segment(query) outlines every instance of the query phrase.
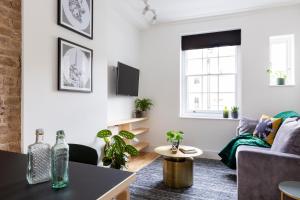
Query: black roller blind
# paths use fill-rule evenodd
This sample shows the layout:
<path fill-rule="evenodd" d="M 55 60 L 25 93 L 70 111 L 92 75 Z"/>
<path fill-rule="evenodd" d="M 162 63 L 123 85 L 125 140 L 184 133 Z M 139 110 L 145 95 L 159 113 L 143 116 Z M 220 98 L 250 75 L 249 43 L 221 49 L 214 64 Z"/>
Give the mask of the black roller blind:
<path fill-rule="evenodd" d="M 211 48 L 225 46 L 232 46 L 241 45 L 241 30 L 233 30 L 229 31 L 217 32 L 201 34 L 184 36 L 182 38 L 182 50 L 191 50 L 196 49 Z"/>

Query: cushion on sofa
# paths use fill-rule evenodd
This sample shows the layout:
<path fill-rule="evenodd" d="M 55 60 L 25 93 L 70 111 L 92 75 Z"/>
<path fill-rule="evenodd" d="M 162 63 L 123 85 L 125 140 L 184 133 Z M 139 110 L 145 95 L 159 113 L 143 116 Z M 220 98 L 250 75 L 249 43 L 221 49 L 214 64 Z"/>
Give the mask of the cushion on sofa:
<path fill-rule="evenodd" d="M 262 115 L 259 122 L 256 127 L 254 132 L 253 135 L 260 138 L 264 140 L 271 145 L 272 145 L 276 134 L 279 128 L 282 121 L 282 119 L 280 118 L 273 118 L 269 116 L 265 115 Z"/>
<path fill-rule="evenodd" d="M 292 118 L 286 119 L 286 120 L 281 126 L 276 136 L 273 144 L 271 148 L 271 151 L 300 155 L 300 119 L 299 117 L 297 118 Z"/>
<path fill-rule="evenodd" d="M 245 117 L 242 117 L 240 121 L 239 122 L 239 126 L 237 128 L 237 133 L 235 134 L 240 135 L 247 133 L 251 133 L 252 135 L 259 121 L 257 120 Z"/>

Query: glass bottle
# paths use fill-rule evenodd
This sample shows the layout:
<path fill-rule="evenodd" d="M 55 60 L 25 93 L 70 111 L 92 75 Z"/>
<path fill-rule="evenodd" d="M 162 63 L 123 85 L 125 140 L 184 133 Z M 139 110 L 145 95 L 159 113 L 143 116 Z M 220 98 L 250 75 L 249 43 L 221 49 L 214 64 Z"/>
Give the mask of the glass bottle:
<path fill-rule="evenodd" d="M 36 132 L 36 139 L 35 143 L 28 146 L 28 151 L 27 172 L 26 177 L 29 184 L 35 184 L 43 182 L 49 181 L 51 176 L 50 170 L 51 158 L 51 152 L 50 145 L 45 143 L 43 143 L 43 139 L 44 133 L 43 129 L 37 129 Z"/>
<path fill-rule="evenodd" d="M 68 186 L 69 181 L 68 172 L 69 152 L 69 147 L 67 143 L 65 141 L 65 134 L 63 130 L 59 130 L 61 131 L 57 131 L 56 142 L 56 144 L 52 147 L 51 152 L 51 172 L 52 176 L 51 179 L 52 183 L 52 188 L 55 189 L 60 189 L 65 187 Z"/>

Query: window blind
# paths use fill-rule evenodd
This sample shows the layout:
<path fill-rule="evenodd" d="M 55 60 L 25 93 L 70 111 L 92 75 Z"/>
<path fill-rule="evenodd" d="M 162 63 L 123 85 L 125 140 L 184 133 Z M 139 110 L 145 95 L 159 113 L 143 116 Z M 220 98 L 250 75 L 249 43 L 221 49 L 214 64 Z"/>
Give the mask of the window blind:
<path fill-rule="evenodd" d="M 233 30 L 229 31 L 226 31 L 209 33 L 193 35 L 182 36 L 182 49 L 183 51 L 188 50 L 219 47 L 224 46 L 232 46 L 241 45 L 241 30 Z"/>

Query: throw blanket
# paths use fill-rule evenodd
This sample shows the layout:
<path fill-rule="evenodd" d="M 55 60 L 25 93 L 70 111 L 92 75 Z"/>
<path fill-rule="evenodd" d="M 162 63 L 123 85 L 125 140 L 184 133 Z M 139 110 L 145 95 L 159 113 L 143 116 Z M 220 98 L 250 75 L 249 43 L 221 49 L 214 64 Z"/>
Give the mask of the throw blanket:
<path fill-rule="evenodd" d="M 268 143 L 261 139 L 257 137 L 255 137 L 251 134 L 244 134 L 239 136 L 238 136 L 235 138 L 231 140 L 231 141 L 218 155 L 222 158 L 221 161 L 230 168 L 232 169 L 236 169 L 236 156 L 235 156 L 237 148 L 241 145 L 245 145 L 252 146 L 261 147 L 270 148 L 270 145 Z"/>

